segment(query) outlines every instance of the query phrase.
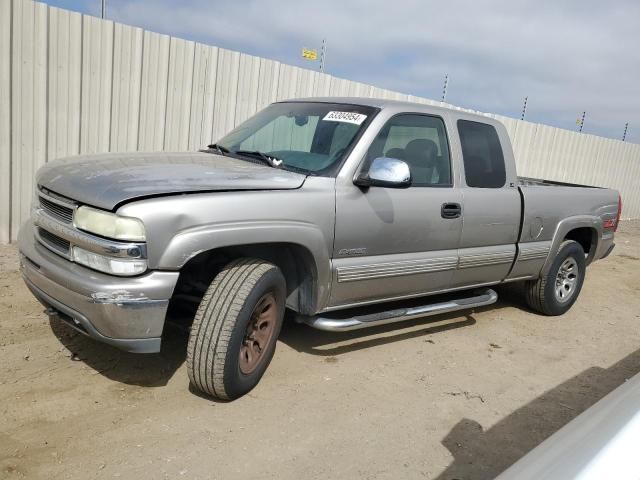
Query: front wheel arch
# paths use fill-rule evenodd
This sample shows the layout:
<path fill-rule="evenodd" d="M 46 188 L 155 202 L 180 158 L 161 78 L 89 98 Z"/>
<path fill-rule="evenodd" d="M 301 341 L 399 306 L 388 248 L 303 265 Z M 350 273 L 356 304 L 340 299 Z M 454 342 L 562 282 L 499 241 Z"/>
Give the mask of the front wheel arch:
<path fill-rule="evenodd" d="M 314 258 L 310 251 L 301 245 L 281 242 L 275 243 L 253 244 L 217 248 L 201 252 L 190 259 L 182 268 L 170 302 L 168 319 L 173 323 L 186 327 L 190 325 L 196 313 L 196 309 L 208 286 L 217 274 L 231 261 L 245 257 L 257 258 L 274 264 L 280 269 L 285 279 L 287 292 L 287 307 L 299 313 L 310 315 L 315 313 L 318 302 L 318 273 Z"/>

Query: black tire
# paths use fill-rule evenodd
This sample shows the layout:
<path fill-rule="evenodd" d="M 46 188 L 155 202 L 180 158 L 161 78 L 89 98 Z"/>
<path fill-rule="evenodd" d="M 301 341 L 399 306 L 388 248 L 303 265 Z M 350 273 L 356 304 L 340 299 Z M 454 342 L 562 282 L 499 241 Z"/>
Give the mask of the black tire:
<path fill-rule="evenodd" d="M 284 317 L 286 291 L 284 278 L 279 268 L 263 260 L 251 258 L 241 258 L 230 263 L 216 276 L 203 296 L 192 325 L 187 350 L 187 370 L 191 384 L 203 393 L 224 400 L 232 400 L 245 394 L 255 387 L 265 372 L 273 356 Z M 259 349 L 258 360 L 251 372 L 241 371 L 240 351 L 247 340 L 246 334 L 251 322 L 258 324 L 254 312 L 259 302 L 271 295 L 274 300 L 269 308 L 274 307 L 273 331 L 265 349 Z"/>
<path fill-rule="evenodd" d="M 562 243 L 554 260 L 547 274 L 534 281 L 528 281 L 525 285 L 525 296 L 528 306 L 538 312 L 546 315 L 553 316 L 561 315 L 568 311 L 578 298 L 580 292 L 584 281 L 586 270 L 585 254 L 581 244 L 571 240 L 567 240 Z M 575 275 L 575 284 L 570 296 L 563 301 L 559 300 L 556 294 L 556 282 L 561 266 L 569 259 L 573 259 L 577 268 L 577 272 Z"/>

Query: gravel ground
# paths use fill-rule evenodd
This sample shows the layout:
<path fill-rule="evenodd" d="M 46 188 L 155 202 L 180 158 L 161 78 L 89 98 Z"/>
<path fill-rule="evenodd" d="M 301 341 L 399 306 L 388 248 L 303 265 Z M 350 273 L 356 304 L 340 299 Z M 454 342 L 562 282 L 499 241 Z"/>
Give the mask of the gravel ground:
<path fill-rule="evenodd" d="M 134 356 L 97 343 L 46 317 L 19 277 L 15 246 L 0 248 L 0 478 L 59 479 L 153 478 L 284 479 L 346 478 L 467 480 L 491 479 L 585 409 L 640 370 L 640 222 L 622 223 L 613 256 L 591 266 L 579 301 L 565 317 L 547 318 L 529 312 L 512 289 L 500 290 L 501 301 L 490 308 L 353 334 L 327 334 L 294 324 L 286 325 L 270 368 L 256 390 L 233 403 L 219 403 L 190 392 L 184 363 L 186 337 L 171 331 L 159 355 Z"/>

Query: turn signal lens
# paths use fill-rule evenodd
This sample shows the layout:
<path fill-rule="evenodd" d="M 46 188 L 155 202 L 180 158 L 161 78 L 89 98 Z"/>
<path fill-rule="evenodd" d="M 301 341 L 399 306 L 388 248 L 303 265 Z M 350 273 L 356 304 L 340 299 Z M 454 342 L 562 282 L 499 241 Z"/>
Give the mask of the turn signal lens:
<path fill-rule="evenodd" d="M 146 271 L 147 267 L 146 260 L 142 259 L 133 260 L 110 257 L 87 251 L 74 245 L 73 250 L 73 261 L 77 263 L 98 271 L 110 274 L 122 276 L 129 276 L 141 274 Z"/>

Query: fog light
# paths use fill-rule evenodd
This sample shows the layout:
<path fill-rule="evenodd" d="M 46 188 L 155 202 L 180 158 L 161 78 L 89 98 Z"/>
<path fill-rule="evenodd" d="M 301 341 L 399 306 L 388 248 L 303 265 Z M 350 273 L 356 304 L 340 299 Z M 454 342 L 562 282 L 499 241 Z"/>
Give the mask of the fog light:
<path fill-rule="evenodd" d="M 110 257 L 87 251 L 74 245 L 73 250 L 73 261 L 77 263 L 102 272 L 122 276 L 130 276 L 142 273 L 147 270 L 147 264 L 145 259 L 122 259 Z"/>

